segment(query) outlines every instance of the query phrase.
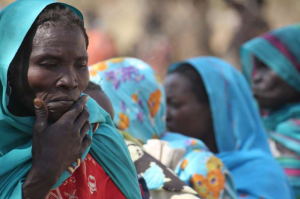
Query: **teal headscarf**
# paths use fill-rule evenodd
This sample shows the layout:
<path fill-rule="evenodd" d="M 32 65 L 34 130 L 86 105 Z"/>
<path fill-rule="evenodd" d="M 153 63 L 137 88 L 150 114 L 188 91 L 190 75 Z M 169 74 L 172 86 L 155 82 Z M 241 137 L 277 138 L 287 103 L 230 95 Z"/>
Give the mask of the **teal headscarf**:
<path fill-rule="evenodd" d="M 166 113 L 166 104 L 164 91 L 153 69 L 146 63 L 138 59 L 132 58 L 114 58 L 90 66 L 90 71 L 91 81 L 97 84 L 100 84 L 102 88 L 112 102 L 115 113 L 114 122 L 118 128 L 131 134 L 135 138 L 144 143 L 149 139 L 156 138 L 160 138 L 165 131 L 166 127 L 165 123 Z"/>
<path fill-rule="evenodd" d="M 284 198 L 288 199 L 293 198 L 289 185 L 282 169 L 272 156 L 268 145 L 266 133 L 262 125 L 261 121 L 248 85 L 244 78 L 234 67 L 222 60 L 214 57 L 197 57 L 172 65 L 168 71 L 172 71 L 182 64 L 189 64 L 197 70 L 203 81 L 209 100 L 213 118 L 213 123 L 216 141 L 219 153 L 215 155 L 220 158 L 232 175 L 234 183 L 240 198 L 254 199 L 261 198 Z M 202 141 L 198 140 L 199 144 Z"/>
<path fill-rule="evenodd" d="M 280 77 L 293 87 L 300 92 L 300 53 L 299 49 L 300 43 L 300 24 L 297 24 L 274 30 L 263 35 L 255 38 L 249 41 L 242 46 L 241 50 L 242 68 L 245 75 L 249 83 L 251 83 L 252 75 L 254 71 L 255 67 L 254 57 L 256 57 L 263 62 L 269 67 L 275 71 Z"/>
<path fill-rule="evenodd" d="M 251 40 L 243 45 L 241 49 L 241 56 L 243 71 L 250 85 L 252 80 L 252 76 L 255 71 L 255 57 L 264 62 L 267 66 L 273 70 L 285 81 L 293 88 L 300 92 L 300 24 L 296 24 L 274 30 Z M 289 150 L 294 152 L 299 157 L 294 157 L 285 155 L 281 155 L 278 159 L 288 176 L 298 198 L 300 198 L 300 162 L 299 158 L 300 154 L 300 138 L 299 134 L 300 130 L 300 103 L 296 103 L 292 104 L 286 104 L 276 110 L 269 110 L 269 113 L 263 116 L 263 122 L 269 133 L 270 138 Z"/>
<path fill-rule="evenodd" d="M 8 68 L 16 53 L 32 24 L 45 7 L 56 2 L 51 0 L 19 0 L 5 7 L 0 13 L 0 78 L 1 82 L 0 91 L 1 96 L 0 119 L 0 135 L 1 139 L 0 144 L 0 194 L 1 198 L 22 198 L 22 185 L 31 166 L 32 153 L 31 155 L 32 146 L 31 142 L 35 117 L 18 117 L 11 114 L 7 109 L 9 99 L 6 93 Z M 135 199 L 141 198 L 141 194 L 137 179 L 137 175 L 125 143 L 121 135 L 116 130 L 109 116 L 95 101 L 90 98 L 87 103 L 90 113 L 90 120 L 91 124 L 99 123 L 98 130 L 93 134 L 91 129 L 88 133 L 92 138 L 92 145 L 85 152 L 82 158 L 83 160 L 89 151 L 99 164 L 103 167 L 105 171 L 112 179 L 125 196 L 126 198 Z M 66 170 L 61 176 L 53 188 L 60 186 L 70 175 Z M 65 4 L 61 4 L 66 6 L 82 18 L 81 13 L 75 8 Z"/>

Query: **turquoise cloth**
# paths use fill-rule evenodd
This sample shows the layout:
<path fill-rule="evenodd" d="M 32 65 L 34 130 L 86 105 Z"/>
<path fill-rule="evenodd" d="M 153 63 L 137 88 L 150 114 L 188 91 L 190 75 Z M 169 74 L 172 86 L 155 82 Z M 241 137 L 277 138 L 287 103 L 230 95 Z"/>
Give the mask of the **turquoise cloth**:
<path fill-rule="evenodd" d="M 161 84 L 159 83 L 154 71 L 149 65 L 142 61 L 134 58 L 116 58 L 98 63 L 90 66 L 90 75 L 91 81 L 97 84 L 100 84 L 102 88 L 112 102 L 115 114 L 114 119 L 114 123 L 118 128 L 131 134 L 135 138 L 144 143 L 149 139 L 158 138 L 165 132 L 166 126 L 165 122 L 166 104 L 164 91 Z"/>
<path fill-rule="evenodd" d="M 35 122 L 35 117 L 17 117 L 13 115 L 7 110 L 7 106 L 9 98 L 6 94 L 7 78 L 7 72 L 10 64 L 28 31 L 36 18 L 47 5 L 52 4 L 57 2 L 50 0 L 19 0 L 5 7 L 0 13 L 0 69 L 1 91 L 0 124 L 0 183 L 0 194 L 1 198 L 13 198 L 15 199 L 22 198 L 22 185 L 31 166 L 31 160 L 32 156 L 31 152 L 32 146 L 31 144 L 33 129 Z M 89 98 L 87 105 L 90 111 L 90 120 L 91 124 L 99 123 L 98 130 L 93 134 L 91 129 L 88 133 L 92 138 L 92 145 L 83 153 L 82 160 L 89 151 L 99 164 L 103 167 L 105 171 L 112 179 L 125 196 L 126 198 L 135 199 L 142 198 L 140 189 L 138 183 L 136 172 L 125 143 L 121 135 L 116 130 L 108 114 L 93 100 Z M 66 170 L 61 176 L 53 188 L 55 188 L 62 184 L 70 175 Z M 82 16 L 78 10 L 70 6 L 68 7 L 82 18 Z"/>
<path fill-rule="evenodd" d="M 250 85 L 252 80 L 252 76 L 255 71 L 255 65 L 254 56 L 260 60 L 273 70 L 285 81 L 291 86 L 300 92 L 300 25 L 297 24 L 274 30 L 265 34 L 260 37 L 255 38 L 244 44 L 241 49 L 241 56 L 243 71 Z M 285 148 L 295 153 L 298 157 L 289 157 L 285 154 L 281 154 L 278 160 L 285 170 L 295 191 L 297 198 L 300 198 L 300 142 L 300 103 L 293 104 L 286 104 L 276 110 L 268 110 L 268 113 L 263 116 L 263 122 L 269 133 L 269 137 Z"/>
<path fill-rule="evenodd" d="M 244 78 L 234 67 L 222 60 L 214 57 L 200 57 L 187 60 L 183 62 L 172 65 L 168 71 L 172 71 L 180 65 L 184 63 L 192 65 L 199 73 L 204 83 L 208 95 L 213 118 L 213 123 L 216 141 L 219 152 L 216 156 L 220 158 L 231 173 L 235 185 L 240 198 L 254 199 L 261 198 L 283 198 L 288 199 L 293 198 L 291 190 L 286 177 L 281 167 L 273 157 L 268 146 L 267 135 L 264 129 L 253 99 L 249 86 Z M 199 164 L 194 164 L 195 168 Z"/>

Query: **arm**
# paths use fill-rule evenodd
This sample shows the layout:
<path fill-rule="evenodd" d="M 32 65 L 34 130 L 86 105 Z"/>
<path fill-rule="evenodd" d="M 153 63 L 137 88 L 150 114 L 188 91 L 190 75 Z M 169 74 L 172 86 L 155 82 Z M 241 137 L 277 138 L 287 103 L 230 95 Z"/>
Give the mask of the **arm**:
<path fill-rule="evenodd" d="M 22 187 L 22 195 L 24 199 L 45 198 L 54 185 L 65 170 L 82 155 L 85 150 L 91 143 L 91 138 L 86 134 L 90 128 L 88 109 L 85 106 L 87 100 L 87 96 L 83 96 L 76 102 L 70 110 L 66 113 L 56 122 L 48 127 L 48 110 L 46 104 L 40 99 L 35 99 L 34 104 L 35 104 L 36 122 L 34 129 L 32 145 L 32 166 L 26 179 Z"/>

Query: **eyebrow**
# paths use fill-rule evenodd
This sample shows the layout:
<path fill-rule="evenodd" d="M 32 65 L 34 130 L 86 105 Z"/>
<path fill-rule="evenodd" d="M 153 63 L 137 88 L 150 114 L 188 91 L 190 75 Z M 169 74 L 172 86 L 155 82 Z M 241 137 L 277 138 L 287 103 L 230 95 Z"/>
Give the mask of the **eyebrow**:
<path fill-rule="evenodd" d="M 57 55 L 49 53 L 43 53 L 38 55 L 37 56 L 36 54 L 35 59 L 41 59 L 43 58 L 56 60 L 63 61 L 59 55 Z M 77 61 L 88 60 L 88 55 L 84 55 L 82 56 L 76 57 L 75 61 L 76 60 Z"/>
<path fill-rule="evenodd" d="M 75 59 L 78 60 L 88 60 L 88 55 L 83 55 L 85 56 L 80 56 L 77 58 Z"/>

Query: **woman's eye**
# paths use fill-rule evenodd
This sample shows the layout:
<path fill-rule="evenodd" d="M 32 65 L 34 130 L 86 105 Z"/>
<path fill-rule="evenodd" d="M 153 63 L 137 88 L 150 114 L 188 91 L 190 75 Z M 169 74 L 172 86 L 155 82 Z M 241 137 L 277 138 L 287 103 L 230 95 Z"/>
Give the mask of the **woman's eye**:
<path fill-rule="evenodd" d="M 54 67 L 58 66 L 57 65 L 56 63 L 42 63 L 41 66 L 49 68 Z"/>
<path fill-rule="evenodd" d="M 177 102 L 173 102 L 172 101 L 171 106 L 175 108 L 180 108 L 182 104 Z"/>
<path fill-rule="evenodd" d="M 87 68 L 87 64 L 78 64 L 75 66 L 79 69 L 83 69 Z"/>

